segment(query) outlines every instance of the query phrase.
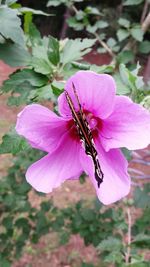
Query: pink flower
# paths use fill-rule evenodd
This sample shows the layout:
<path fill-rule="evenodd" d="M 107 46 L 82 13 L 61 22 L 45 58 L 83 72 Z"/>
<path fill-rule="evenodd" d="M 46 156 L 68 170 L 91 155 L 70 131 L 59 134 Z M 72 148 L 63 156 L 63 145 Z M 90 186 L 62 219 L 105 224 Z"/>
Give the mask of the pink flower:
<path fill-rule="evenodd" d="M 102 203 L 109 204 L 114 202 L 127 195 L 130 189 L 130 178 L 127 172 L 128 163 L 119 148 L 124 147 L 132 150 L 144 148 L 150 143 L 150 116 L 149 112 L 139 105 L 132 102 L 128 97 L 115 95 L 116 88 L 115 83 L 112 77 L 106 74 L 99 74 L 89 71 L 79 71 L 68 80 L 65 88 L 73 102 L 76 112 L 78 112 L 79 108 L 73 88 L 74 84 L 80 102 L 87 121 L 90 127 L 102 172 L 104 175 L 103 181 L 99 187 L 94 174 L 94 166 L 92 158 L 86 154 L 85 149 L 82 145 L 70 108 L 66 100 L 66 94 L 62 93 L 58 100 L 58 104 L 60 117 L 45 107 L 37 104 L 27 105 L 18 116 L 16 128 L 17 132 L 28 140 L 32 147 L 48 152 L 48 154 L 30 166 L 27 171 L 26 176 L 27 181 L 38 191 L 48 193 L 68 179 L 75 179 L 84 171 L 88 174 L 96 190 L 98 197 Z"/>

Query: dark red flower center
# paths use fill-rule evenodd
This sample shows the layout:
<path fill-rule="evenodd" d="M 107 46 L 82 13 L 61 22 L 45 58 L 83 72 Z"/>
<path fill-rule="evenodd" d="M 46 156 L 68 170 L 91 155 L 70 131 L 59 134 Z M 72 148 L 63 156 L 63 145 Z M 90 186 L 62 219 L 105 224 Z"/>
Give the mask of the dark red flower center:
<path fill-rule="evenodd" d="M 91 130 L 93 139 L 94 139 L 98 136 L 98 132 L 102 129 L 103 124 L 102 120 L 97 117 L 96 117 L 90 112 L 85 110 L 83 111 L 86 117 L 86 119 L 89 125 L 90 129 Z M 67 127 L 68 128 L 71 138 L 73 138 L 75 140 L 80 141 L 80 138 L 78 133 L 77 128 L 73 119 L 72 118 L 69 122 L 68 120 Z"/>

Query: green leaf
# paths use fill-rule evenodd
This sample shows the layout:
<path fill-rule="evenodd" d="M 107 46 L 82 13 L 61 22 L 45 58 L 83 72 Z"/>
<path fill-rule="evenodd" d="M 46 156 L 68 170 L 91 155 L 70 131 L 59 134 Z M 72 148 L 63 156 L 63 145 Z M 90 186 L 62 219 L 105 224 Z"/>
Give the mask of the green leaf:
<path fill-rule="evenodd" d="M 2 143 L 0 145 L 0 154 L 10 153 L 15 154 L 28 148 L 29 146 L 24 138 L 23 138 L 18 135 L 17 134 L 15 130 L 12 130 L 12 131 L 3 136 L 2 141 Z"/>
<path fill-rule="evenodd" d="M 117 44 L 117 41 L 113 38 L 109 38 L 107 41 L 108 46 L 112 48 Z"/>
<path fill-rule="evenodd" d="M 41 41 L 41 35 L 37 28 L 36 27 L 32 22 L 33 21 L 30 21 L 28 26 L 27 27 L 26 31 L 27 30 L 26 34 L 27 33 L 31 42 L 31 45 L 32 47 L 40 43 Z M 25 17 L 26 19 L 26 16 Z"/>
<path fill-rule="evenodd" d="M 52 64 L 56 65 L 58 64 L 60 59 L 59 48 L 59 44 L 58 40 L 51 36 L 49 37 L 48 50 L 48 58 Z"/>
<path fill-rule="evenodd" d="M 18 86 L 24 82 L 28 82 L 30 84 L 35 87 L 40 87 L 46 84 L 48 80 L 49 79 L 45 76 L 37 73 L 32 70 L 28 69 L 24 69 L 22 70 L 17 72 L 9 76 L 9 80 L 4 81 L 2 88 L 2 91 L 8 92 L 9 91 L 15 91 Z"/>
<path fill-rule="evenodd" d="M 27 103 L 28 105 L 28 97 L 30 92 L 33 88 L 33 86 L 30 86 L 32 85 L 28 83 L 30 82 L 25 82 L 21 83 L 18 87 L 17 85 L 12 92 L 11 96 L 9 97 L 8 98 L 7 104 L 10 106 L 15 106 L 13 105 L 17 106 L 22 105 Z"/>
<path fill-rule="evenodd" d="M 40 58 L 38 58 L 34 57 L 32 60 L 31 64 L 33 67 L 35 71 L 36 72 L 46 75 L 52 73 L 52 68 L 49 63 L 49 62 L 44 59 Z"/>
<path fill-rule="evenodd" d="M 2 258 L 0 254 L 0 266 L 3 267 L 11 267 L 12 266 L 11 262 L 10 262 L 4 258 L 3 257 Z"/>
<path fill-rule="evenodd" d="M 130 33 L 129 34 L 128 30 L 124 29 L 119 29 L 117 32 L 117 36 L 119 41 L 123 41 L 124 40 L 128 37 L 129 37 Z"/>
<path fill-rule="evenodd" d="M 91 48 L 94 44 L 96 40 L 94 39 L 86 39 L 88 38 L 81 40 L 83 39 L 67 40 L 67 41 L 62 52 L 61 57 L 61 63 L 64 65 L 70 62 L 75 61 L 80 59 L 86 54 L 91 51 Z"/>
<path fill-rule="evenodd" d="M 5 3 L 5 4 L 9 6 L 17 2 L 19 0 L 6 0 Z"/>
<path fill-rule="evenodd" d="M 101 21 L 103 20 L 99 21 L 97 21 L 93 26 L 89 25 L 91 24 L 87 25 L 86 29 L 88 32 L 95 33 L 98 29 L 102 29 L 107 27 L 110 25 L 105 21 Z"/>
<path fill-rule="evenodd" d="M 87 263 L 83 262 L 82 263 L 81 267 L 93 267 L 95 266 L 91 263 Z"/>
<path fill-rule="evenodd" d="M 114 77 L 117 87 L 117 94 L 122 95 L 129 95 L 131 92 L 131 90 L 129 86 L 125 85 L 121 78 L 119 74 L 116 73 L 113 77 Z"/>
<path fill-rule="evenodd" d="M 135 92 L 137 90 L 142 89 L 144 85 L 143 78 L 144 77 L 138 76 L 138 72 L 140 67 L 138 63 L 137 66 L 136 70 L 130 71 L 126 68 L 124 64 L 120 64 L 119 68 L 120 74 L 122 80 L 125 85 L 129 86 L 129 88 L 133 91 L 131 92 Z"/>
<path fill-rule="evenodd" d="M 124 50 L 126 51 L 122 51 L 122 52 L 118 54 L 117 59 L 119 62 L 120 63 L 126 64 L 133 61 L 134 59 L 134 53 L 130 50 Z"/>
<path fill-rule="evenodd" d="M 97 15 L 101 15 L 100 10 L 99 12 L 98 8 L 90 6 L 87 6 L 84 10 L 85 13 L 88 14 Z"/>
<path fill-rule="evenodd" d="M 12 9 L 7 7 L 8 6 L 0 6 L 0 32 L 4 38 L 9 39 L 10 39 L 15 43 L 19 44 L 19 45 L 23 46 L 25 45 L 24 38 L 24 34 L 22 29 L 21 28 L 21 21 L 19 17 L 17 15 L 17 10 Z"/>
<path fill-rule="evenodd" d="M 31 56 L 28 52 L 28 51 L 24 49 L 24 48 L 17 44 L 5 43 L 4 44 L 0 44 L 0 59 L 1 59 L 7 64 L 13 67 L 25 66 L 30 64 L 31 60 Z"/>
<path fill-rule="evenodd" d="M 143 38 L 144 33 L 141 28 L 140 25 L 134 25 L 136 26 L 132 27 L 130 31 L 131 31 L 131 34 L 134 39 L 140 42 L 144 39 Z"/>
<path fill-rule="evenodd" d="M 56 102 L 56 98 L 55 98 L 50 84 L 47 85 L 42 87 L 41 87 L 37 89 L 32 90 L 30 93 L 28 98 L 33 101 L 33 100 L 36 101 L 49 100 L 53 100 L 51 101 Z"/>
<path fill-rule="evenodd" d="M 44 12 L 40 10 L 36 10 L 31 8 L 25 7 L 20 7 L 22 8 L 18 8 L 18 11 L 21 13 L 28 13 L 29 12 L 33 14 L 40 15 L 48 16 L 52 16 L 54 15 L 50 14 Z"/>
<path fill-rule="evenodd" d="M 124 18 L 120 18 L 118 21 L 119 25 L 124 26 L 122 27 L 129 28 L 130 26 L 130 21 Z"/>
<path fill-rule="evenodd" d="M 150 51 L 150 41 L 146 41 L 148 40 L 141 42 L 139 45 L 139 52 L 146 54 L 148 54 Z"/>
<path fill-rule="evenodd" d="M 70 27 L 74 28 L 76 31 L 80 31 L 84 29 L 85 26 L 84 23 L 77 21 L 76 17 L 71 17 L 67 19 L 67 22 L 69 26 Z"/>
<path fill-rule="evenodd" d="M 95 25 L 97 28 L 98 29 L 103 29 L 109 26 L 109 23 L 106 21 L 100 20 L 98 21 L 97 21 Z"/>
<path fill-rule="evenodd" d="M 148 184 L 143 188 L 145 189 L 137 188 L 136 189 L 134 193 L 134 200 L 135 206 L 141 208 L 150 207 L 150 196 L 149 191 L 150 187 Z"/>
<path fill-rule="evenodd" d="M 141 4 L 144 0 L 126 0 L 123 4 L 124 6 L 137 5 Z"/>
<path fill-rule="evenodd" d="M 64 84 L 65 83 L 61 82 L 54 80 L 51 85 L 52 89 L 54 95 L 58 97 L 64 90 Z"/>
<path fill-rule="evenodd" d="M 136 244 L 134 243 L 140 243 L 138 244 L 144 243 L 145 245 L 148 244 L 150 245 L 150 235 L 146 235 L 142 233 L 139 233 L 139 234 L 135 236 L 132 242 L 132 243 Z"/>
<path fill-rule="evenodd" d="M 122 243 L 120 239 L 116 238 L 109 236 L 111 237 L 109 237 L 105 240 L 104 240 L 99 244 L 97 248 L 98 248 L 99 251 L 110 251 L 110 252 L 115 250 L 116 251 L 120 251 L 120 250 L 122 247 Z"/>
<path fill-rule="evenodd" d="M 130 161 L 132 158 L 132 152 L 126 148 L 122 148 L 121 150 L 128 161 Z"/>
<path fill-rule="evenodd" d="M 63 4 L 67 1 L 63 0 L 49 0 L 47 4 L 47 7 L 51 6 L 55 6 L 54 7 L 61 5 L 59 4 Z"/>

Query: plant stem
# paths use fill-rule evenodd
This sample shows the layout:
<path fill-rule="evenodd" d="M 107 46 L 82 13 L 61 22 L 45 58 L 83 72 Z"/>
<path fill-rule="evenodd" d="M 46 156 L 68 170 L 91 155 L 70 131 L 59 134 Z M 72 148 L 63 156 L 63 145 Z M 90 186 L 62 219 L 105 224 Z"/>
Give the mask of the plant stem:
<path fill-rule="evenodd" d="M 128 235 L 127 246 L 127 250 L 125 258 L 126 265 L 127 264 L 130 262 L 131 246 L 130 248 L 131 242 L 131 222 L 132 224 L 131 219 L 131 215 L 130 208 L 127 208 L 127 212 L 128 226 Z"/>
<path fill-rule="evenodd" d="M 115 58 L 115 55 L 109 46 L 102 40 L 100 38 L 96 32 L 91 34 L 95 37 L 96 37 L 97 40 L 104 49 L 105 47 L 105 49 L 109 54 L 111 57 Z M 75 14 L 78 14 L 78 12 L 77 8 L 73 5 L 70 7 L 74 10 Z"/>
<path fill-rule="evenodd" d="M 66 33 L 68 28 L 68 25 L 66 21 L 69 17 L 70 15 L 70 11 L 68 7 L 66 7 L 66 10 L 64 16 L 64 20 L 60 35 L 60 39 L 64 39 L 66 37 Z"/>
<path fill-rule="evenodd" d="M 142 13 L 141 18 L 140 24 L 141 23 L 142 24 L 146 16 L 148 10 L 149 2 L 150 1 L 146 0 L 145 1 Z"/>
<path fill-rule="evenodd" d="M 115 55 L 108 45 L 103 41 L 101 40 L 97 33 L 93 33 L 93 34 L 96 38 L 99 43 L 101 44 L 103 48 L 105 48 L 108 53 L 113 57 L 115 57 Z"/>
<path fill-rule="evenodd" d="M 141 27 L 144 33 L 147 31 L 150 25 L 150 12 L 149 12 L 142 24 Z"/>

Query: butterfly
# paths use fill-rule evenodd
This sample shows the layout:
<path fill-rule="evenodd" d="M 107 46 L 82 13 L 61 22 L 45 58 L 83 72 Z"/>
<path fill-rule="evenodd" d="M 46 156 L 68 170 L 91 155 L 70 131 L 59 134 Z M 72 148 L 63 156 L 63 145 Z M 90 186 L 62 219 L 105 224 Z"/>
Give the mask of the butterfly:
<path fill-rule="evenodd" d="M 65 94 L 67 102 L 71 111 L 76 128 L 81 141 L 82 141 L 83 145 L 84 145 L 85 153 L 91 157 L 94 165 L 94 171 L 95 169 L 94 175 L 97 182 L 98 189 L 99 187 L 100 189 L 100 185 L 103 181 L 104 175 L 101 169 L 101 168 L 98 157 L 98 153 L 97 153 L 93 139 L 92 132 L 89 125 L 88 121 L 87 121 L 85 113 L 84 113 L 80 103 L 74 83 L 72 83 L 73 89 L 74 94 L 78 105 L 79 111 L 76 111 L 72 100 L 68 92 L 65 89 Z"/>

